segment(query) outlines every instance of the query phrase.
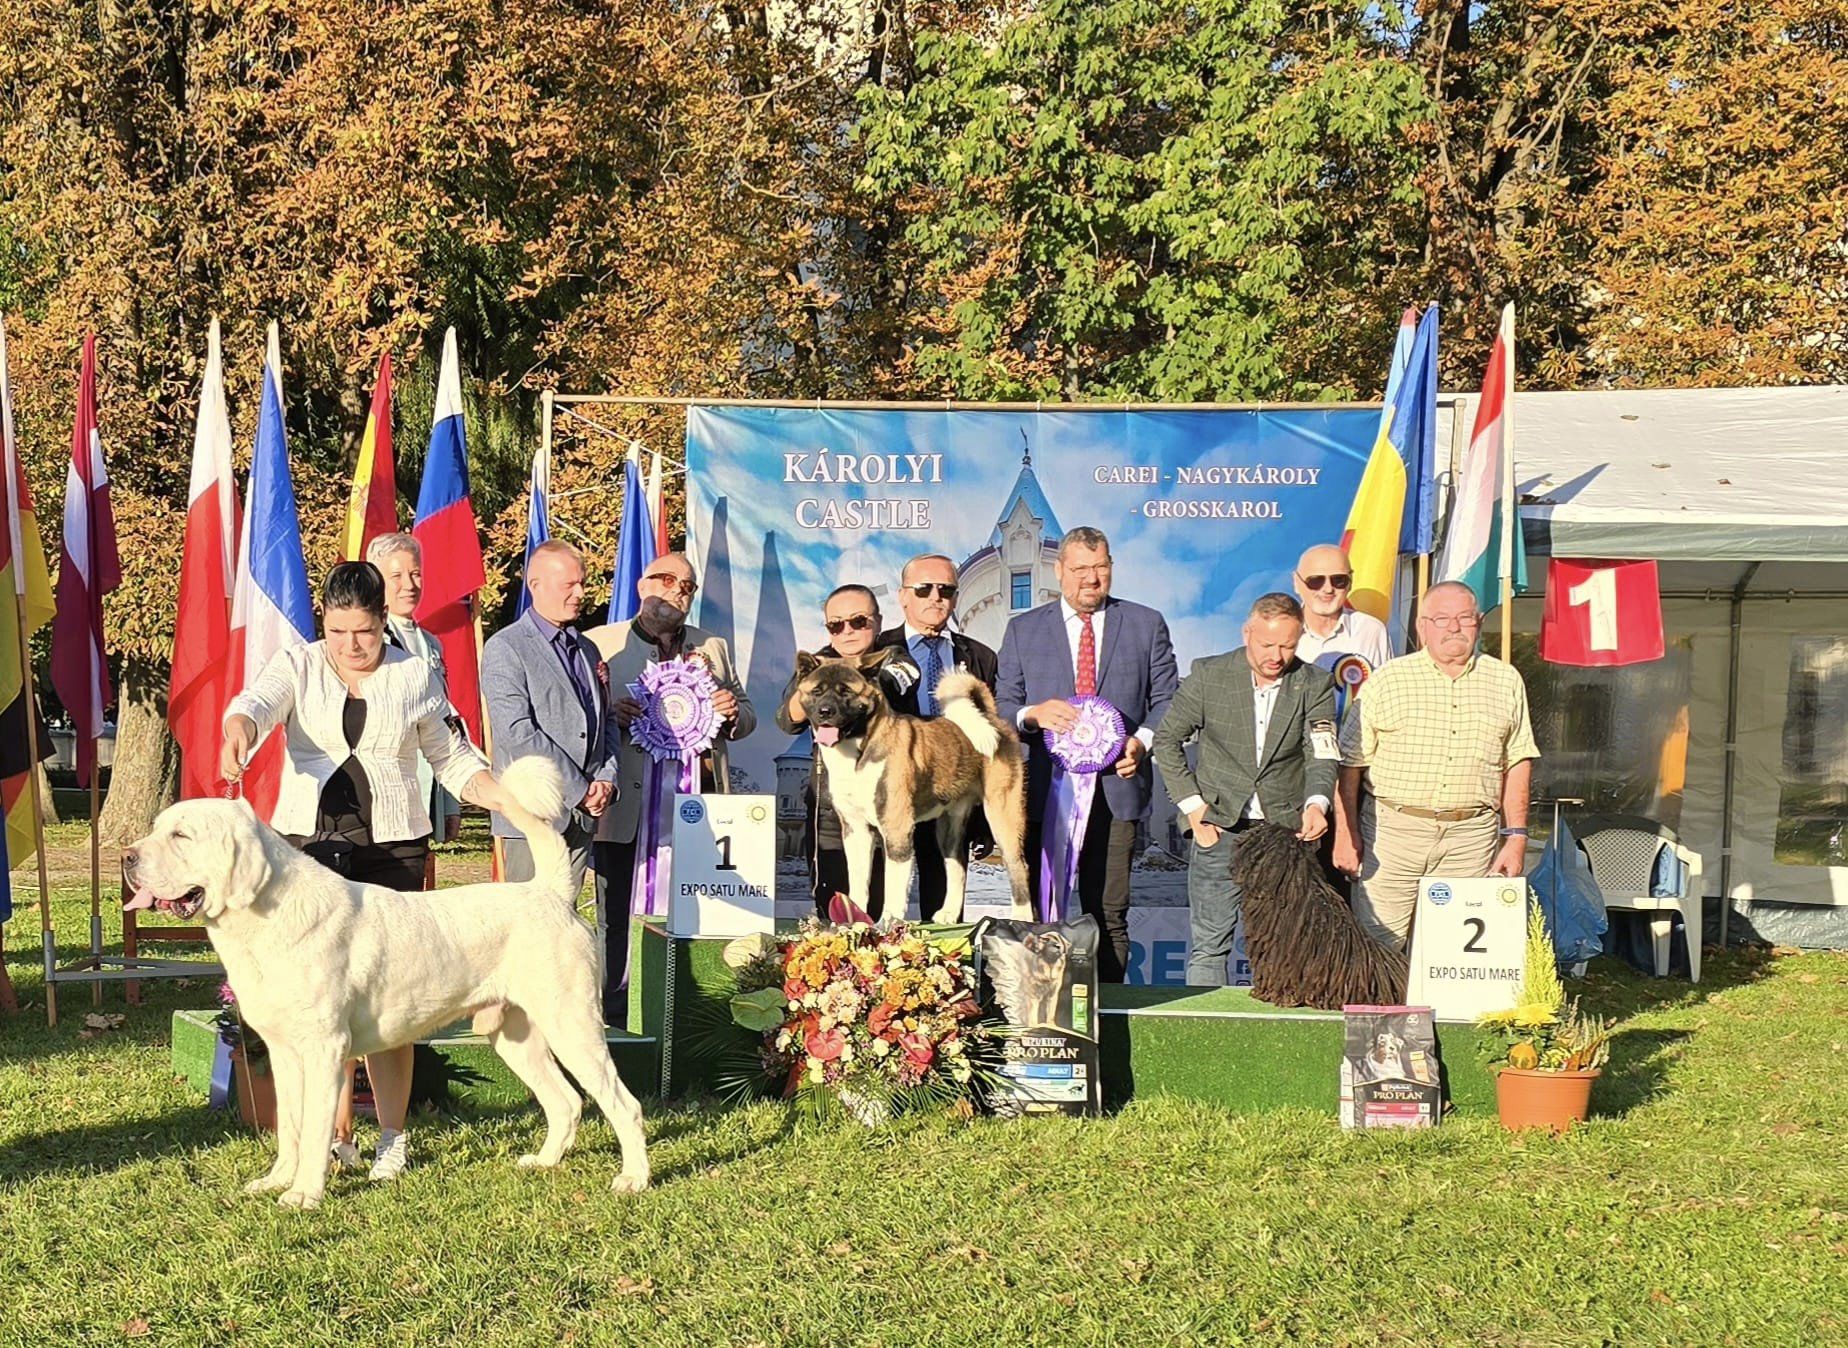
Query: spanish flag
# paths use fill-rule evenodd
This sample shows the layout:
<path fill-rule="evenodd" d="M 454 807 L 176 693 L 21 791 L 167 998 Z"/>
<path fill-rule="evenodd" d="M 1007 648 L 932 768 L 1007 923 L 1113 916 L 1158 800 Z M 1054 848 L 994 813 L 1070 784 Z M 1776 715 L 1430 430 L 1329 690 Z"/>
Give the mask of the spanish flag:
<path fill-rule="evenodd" d="M 1435 430 L 1438 310 L 1433 304 L 1422 319 L 1408 306 L 1401 320 L 1383 402 L 1379 430 L 1343 532 L 1342 545 L 1348 555 L 1353 579 L 1349 597 L 1350 606 L 1389 624 L 1402 539 L 1421 551 L 1429 551 L 1429 510 Z M 1408 502 L 1414 517 L 1406 518 Z"/>
<path fill-rule="evenodd" d="M 382 534 L 399 530 L 391 424 L 391 366 L 388 352 L 381 355 L 379 371 L 356 465 L 344 538 L 343 557 L 349 561 L 362 560 L 369 541 Z"/>
<path fill-rule="evenodd" d="M 55 607 L 48 569 L 15 438 L 10 385 L 7 372 L 4 324 L 0 321 L 0 805 L 5 806 L 5 860 L 16 867 L 32 857 L 36 849 L 37 799 L 29 750 L 28 714 L 34 718 L 40 757 L 49 754 L 49 740 L 26 696 L 26 671 L 22 657 L 32 635 L 52 619 Z M 11 915 L 10 897 L 0 885 L 0 923 Z"/>

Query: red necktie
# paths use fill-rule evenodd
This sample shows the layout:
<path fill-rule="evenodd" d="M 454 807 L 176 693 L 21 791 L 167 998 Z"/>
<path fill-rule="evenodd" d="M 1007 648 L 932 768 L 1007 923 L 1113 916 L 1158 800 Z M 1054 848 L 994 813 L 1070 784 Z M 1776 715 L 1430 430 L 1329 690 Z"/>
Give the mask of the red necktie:
<path fill-rule="evenodd" d="M 1090 612 L 1081 613 L 1081 631 L 1078 648 L 1075 690 L 1077 696 L 1088 697 L 1096 695 L 1096 657 L 1095 636 Z"/>

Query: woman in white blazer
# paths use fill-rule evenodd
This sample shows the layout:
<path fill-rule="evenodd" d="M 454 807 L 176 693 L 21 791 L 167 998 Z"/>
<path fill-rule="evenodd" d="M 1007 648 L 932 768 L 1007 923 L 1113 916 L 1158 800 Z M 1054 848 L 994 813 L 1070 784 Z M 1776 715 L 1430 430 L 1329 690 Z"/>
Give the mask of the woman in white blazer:
<path fill-rule="evenodd" d="M 305 853 L 354 881 L 404 891 L 422 889 L 432 828 L 427 799 L 418 784 L 419 758 L 428 760 L 439 782 L 464 799 L 494 809 L 502 798 L 486 759 L 467 739 L 450 708 L 441 677 L 429 663 L 385 644 L 385 585 L 379 570 L 367 561 L 335 565 L 321 588 L 323 640 L 280 650 L 226 710 L 221 768 L 227 781 L 238 782 L 253 750 L 273 728 L 282 727 L 286 761 L 271 825 Z M 409 1158 L 404 1132 L 415 1046 L 408 1046 L 366 1058 L 381 1129 L 372 1179 L 395 1179 Z M 349 1136 L 335 1138 L 335 1153 L 348 1165 L 359 1158 Z"/>

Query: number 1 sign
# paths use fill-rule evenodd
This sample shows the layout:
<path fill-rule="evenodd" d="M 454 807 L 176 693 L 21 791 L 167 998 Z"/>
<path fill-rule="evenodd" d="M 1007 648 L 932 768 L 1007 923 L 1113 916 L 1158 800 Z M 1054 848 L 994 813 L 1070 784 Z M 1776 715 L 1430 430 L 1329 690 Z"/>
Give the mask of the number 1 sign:
<path fill-rule="evenodd" d="M 1517 1004 L 1523 981 L 1528 889 L 1525 879 L 1498 877 L 1457 879 L 1430 877 L 1421 880 L 1413 931 L 1407 1004 L 1431 1007 L 1439 1021 L 1469 1021 L 1486 1012 L 1505 1010 Z"/>
<path fill-rule="evenodd" d="M 733 937 L 775 930 L 775 797 L 767 795 L 678 795 L 674 804 L 673 859 L 667 930 L 674 936 Z"/>

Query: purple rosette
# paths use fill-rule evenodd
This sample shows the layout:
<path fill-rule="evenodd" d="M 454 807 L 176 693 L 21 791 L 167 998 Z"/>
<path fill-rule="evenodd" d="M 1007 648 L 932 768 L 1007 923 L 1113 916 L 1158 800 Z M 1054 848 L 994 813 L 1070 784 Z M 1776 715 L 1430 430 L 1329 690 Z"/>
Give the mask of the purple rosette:
<path fill-rule="evenodd" d="M 1047 749 L 1059 766 L 1072 773 L 1095 774 L 1116 762 L 1125 747 L 1127 736 L 1125 721 L 1120 712 L 1105 699 L 1095 696 L 1081 696 L 1069 700 L 1078 715 L 1076 723 L 1064 731 L 1044 730 L 1044 738 Z"/>
<path fill-rule="evenodd" d="M 658 762 L 681 761 L 686 755 L 704 753 L 716 739 L 722 722 L 713 703 L 718 689 L 709 667 L 700 659 L 684 657 L 649 664 L 628 690 L 643 709 L 628 728 L 631 739 Z"/>

